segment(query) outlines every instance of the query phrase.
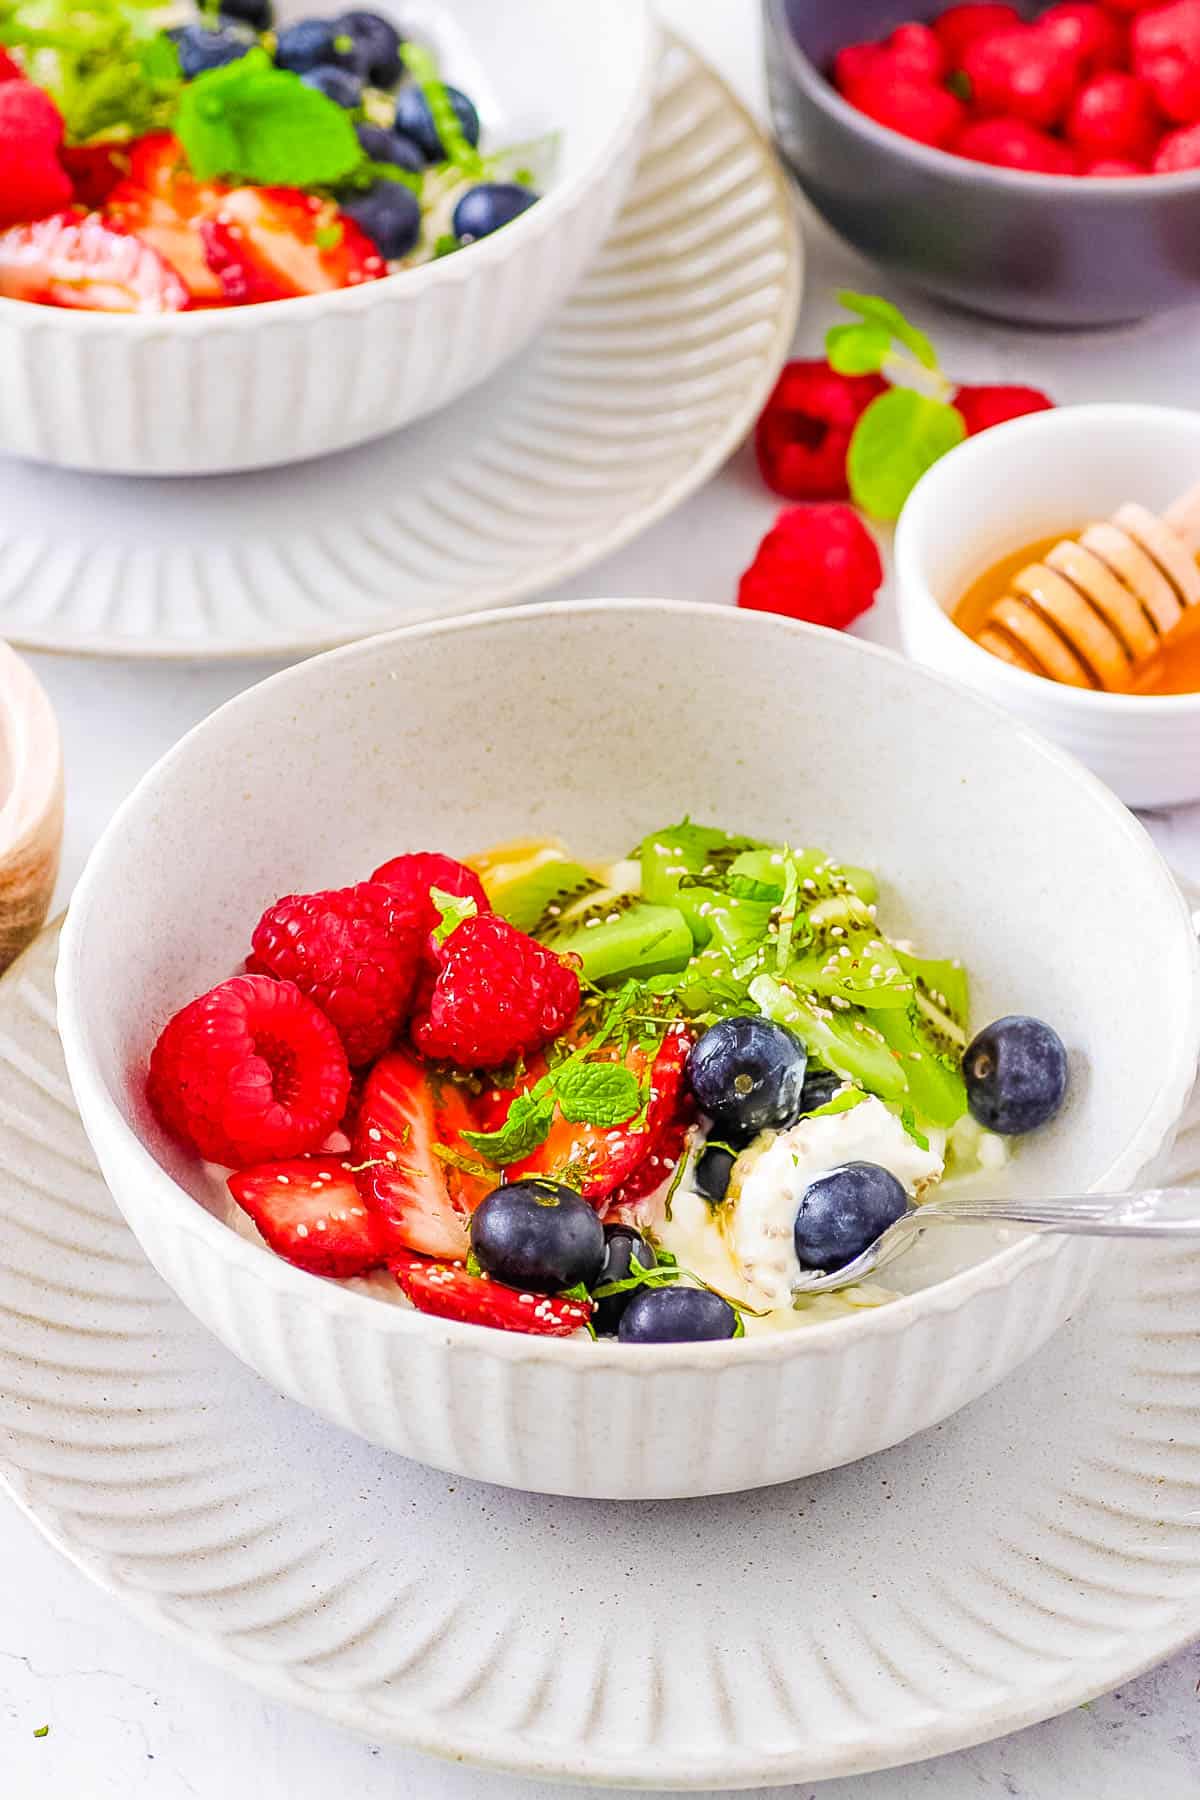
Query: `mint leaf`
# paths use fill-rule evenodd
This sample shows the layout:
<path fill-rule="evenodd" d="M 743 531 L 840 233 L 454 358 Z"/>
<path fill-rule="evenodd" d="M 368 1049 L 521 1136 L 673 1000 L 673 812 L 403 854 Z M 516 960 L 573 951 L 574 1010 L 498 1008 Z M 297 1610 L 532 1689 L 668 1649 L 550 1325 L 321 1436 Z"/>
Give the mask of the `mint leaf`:
<path fill-rule="evenodd" d="M 587 1123 L 603 1128 L 616 1126 L 632 1118 L 640 1110 L 641 1098 L 638 1082 L 632 1071 L 622 1064 L 613 1062 L 572 1062 L 564 1063 L 552 1077 L 559 1107 L 564 1117 L 572 1123 Z"/>
<path fill-rule="evenodd" d="M 859 418 L 851 439 L 847 460 L 849 484 L 855 503 L 878 520 L 895 520 L 920 477 L 939 459 L 965 439 L 966 429 L 961 413 L 950 404 L 929 398 L 909 388 L 894 388 L 875 399 Z"/>
<path fill-rule="evenodd" d="M 436 886 L 431 886 L 428 895 L 440 914 L 440 922 L 432 934 L 436 943 L 441 945 L 461 923 L 477 914 L 477 904 L 473 897 L 453 894 Z"/>
<path fill-rule="evenodd" d="M 542 1144 L 549 1134 L 556 1113 L 552 1095 L 533 1092 L 515 1096 L 505 1123 L 498 1131 L 483 1133 L 465 1131 L 460 1135 L 488 1162 L 497 1167 L 503 1167 L 522 1160 Z"/>
<path fill-rule="evenodd" d="M 420 88 L 428 106 L 435 130 L 445 153 L 445 159 L 476 181 L 485 173 L 485 162 L 479 151 L 468 142 L 445 86 L 442 82 L 432 55 L 422 46 L 407 40 L 402 46 L 401 55 L 406 67 Z"/>
<path fill-rule="evenodd" d="M 454 253 L 461 248 L 458 238 L 452 233 L 443 233 L 436 238 L 433 248 L 433 256 L 435 260 Z"/>
<path fill-rule="evenodd" d="M 865 1100 L 867 1096 L 862 1090 L 852 1087 L 848 1087 L 833 1095 L 828 1102 L 804 1115 L 804 1119 L 808 1119 L 839 1114 L 850 1110 Z"/>
<path fill-rule="evenodd" d="M 202 181 L 222 177 L 268 186 L 315 187 L 336 184 L 360 165 L 363 155 L 348 112 L 290 72 L 274 67 L 264 50 L 256 48 L 237 61 L 206 72 L 182 88 L 175 125 L 193 171 Z"/>
<path fill-rule="evenodd" d="M 825 341 L 827 361 L 838 374 L 853 376 L 880 372 L 891 350 L 892 336 L 885 326 L 864 322 L 856 325 L 845 324 L 832 327 L 827 333 Z"/>
<path fill-rule="evenodd" d="M 935 371 L 939 368 L 938 358 L 931 342 L 926 335 L 910 323 L 894 304 L 880 297 L 860 294 L 850 290 L 840 290 L 837 296 L 839 304 L 869 324 L 886 330 L 890 336 L 909 350 L 925 368 Z"/>

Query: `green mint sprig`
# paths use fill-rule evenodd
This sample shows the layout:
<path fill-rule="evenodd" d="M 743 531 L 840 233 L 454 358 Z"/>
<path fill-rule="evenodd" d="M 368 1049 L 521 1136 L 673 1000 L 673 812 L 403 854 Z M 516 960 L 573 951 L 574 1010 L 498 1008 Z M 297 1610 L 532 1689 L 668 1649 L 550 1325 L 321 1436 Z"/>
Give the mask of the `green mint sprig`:
<path fill-rule="evenodd" d="M 435 942 L 440 946 L 459 925 L 478 913 L 477 903 L 473 897 L 454 894 L 434 885 L 429 888 L 429 897 L 440 914 L 440 921 L 432 934 Z"/>
<path fill-rule="evenodd" d="M 68 141 L 74 145 L 97 137 L 125 139 L 169 125 L 182 81 L 176 48 L 159 28 L 147 0 L 0 0 L 0 46 L 19 50 L 28 76 L 50 93 L 63 117 Z"/>
<path fill-rule="evenodd" d="M 180 95 L 175 128 L 193 171 L 201 181 L 222 177 L 267 186 L 317 187 L 335 185 L 362 165 L 362 151 L 347 111 L 292 73 L 275 67 L 263 48 L 253 48 L 240 60 L 206 72 L 185 85 Z"/>
<path fill-rule="evenodd" d="M 847 474 L 852 497 L 861 509 L 880 521 L 895 521 L 912 489 L 927 469 L 967 436 L 962 414 L 950 403 L 954 385 L 942 374 L 933 344 L 891 302 L 843 289 L 837 297 L 856 322 L 836 325 L 826 335 L 826 355 L 834 370 L 845 375 L 884 373 L 893 385 L 866 408 L 857 422 L 847 454 Z"/>
<path fill-rule="evenodd" d="M 401 55 L 408 71 L 420 88 L 428 106 L 435 130 L 449 161 L 474 180 L 480 179 L 486 168 L 484 158 L 467 140 L 444 84 L 440 78 L 434 58 L 423 46 L 407 41 L 401 47 Z"/>

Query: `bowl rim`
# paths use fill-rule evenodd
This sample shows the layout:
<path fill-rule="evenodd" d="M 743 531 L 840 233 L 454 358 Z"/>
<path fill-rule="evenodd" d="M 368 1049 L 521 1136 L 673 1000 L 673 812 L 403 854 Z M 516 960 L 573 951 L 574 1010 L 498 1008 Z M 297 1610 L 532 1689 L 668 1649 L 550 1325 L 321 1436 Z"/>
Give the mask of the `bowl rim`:
<path fill-rule="evenodd" d="M 1119 194 L 1128 199 L 1145 198 L 1146 182 L 1153 182 L 1155 192 L 1183 194 L 1200 192 L 1200 170 L 1160 174 L 1153 172 L 1139 178 L 1056 175 L 1036 171 L 1014 170 L 979 162 L 916 141 L 877 123 L 842 97 L 797 40 L 787 15 L 787 0 L 764 0 L 765 15 L 774 41 L 790 65 L 790 73 L 809 98 L 845 128 L 855 130 L 880 154 L 890 151 L 909 158 L 926 171 L 967 182 L 974 181 L 1016 195 L 1034 192 L 1054 196 L 1072 195 L 1086 202 L 1091 198 L 1101 203 Z"/>
<path fill-rule="evenodd" d="M 618 160 L 651 105 L 664 36 L 650 0 L 623 0 L 633 10 L 632 23 L 641 41 L 640 62 L 624 108 L 611 120 L 608 133 L 586 164 L 560 183 L 555 183 L 537 202 L 502 229 L 470 245 L 471 257 L 448 256 L 366 283 L 322 293 L 243 305 L 202 307 L 175 312 L 129 314 L 40 305 L 0 296 L 0 325 L 17 322 L 65 332 L 113 331 L 145 338 L 168 332 L 197 334 L 222 328 L 244 331 L 285 317 L 298 325 L 327 313 L 369 311 L 376 302 L 419 296 L 430 289 L 460 287 L 498 263 L 521 253 L 527 244 L 556 230 L 562 217 L 575 209 L 605 170 Z"/>
<path fill-rule="evenodd" d="M 1028 1235 L 926 1289 L 856 1314 L 762 1336 L 700 1343 L 636 1345 L 529 1336 L 435 1318 L 406 1307 L 387 1305 L 344 1284 L 315 1278 L 236 1232 L 202 1205 L 161 1166 L 122 1113 L 113 1094 L 92 1065 L 82 1001 L 82 947 L 91 911 L 102 908 L 107 862 L 118 855 L 124 823 L 152 798 L 159 784 L 228 714 L 253 709 L 262 691 L 302 686 L 317 670 L 369 660 L 405 641 L 553 620 L 568 630 L 575 619 L 618 613 L 715 620 L 787 639 L 837 639 L 851 657 L 902 668 L 914 685 L 944 691 L 993 718 L 1055 765 L 1109 816 L 1115 830 L 1147 865 L 1180 920 L 1177 949 L 1181 1015 L 1157 1094 L 1111 1164 L 1093 1181 L 1089 1191 L 1114 1191 L 1133 1178 L 1158 1154 L 1182 1112 L 1195 1080 L 1200 1048 L 1200 962 L 1189 907 L 1145 829 L 1107 787 L 1071 757 L 992 701 L 882 646 L 768 613 L 745 614 L 729 606 L 650 598 L 605 598 L 540 604 L 419 623 L 333 650 L 290 667 L 239 693 L 185 734 L 142 778 L 118 808 L 91 854 L 67 912 L 56 973 L 57 1018 L 68 1075 L 85 1128 L 103 1169 L 111 1154 L 121 1159 L 124 1175 L 113 1196 L 124 1213 L 120 1186 L 140 1183 L 173 1230 L 182 1229 L 240 1274 L 273 1288 L 280 1299 L 309 1304 L 336 1318 L 397 1338 L 432 1332 L 449 1347 L 474 1347 L 507 1362 L 561 1362 L 593 1372 L 700 1369 L 716 1371 L 733 1362 L 772 1362 L 810 1354 L 836 1354 L 852 1332 L 892 1334 L 925 1316 L 951 1313 L 975 1295 L 1008 1285 L 1027 1269 L 1067 1251 L 1071 1238 Z"/>
<path fill-rule="evenodd" d="M 1033 697 L 1065 711 L 1123 720 L 1176 719 L 1200 716 L 1200 690 L 1190 694 L 1146 695 L 1077 688 L 1024 671 L 992 655 L 962 631 L 939 601 L 925 573 L 925 555 L 914 540 L 919 531 L 931 536 L 929 520 L 935 523 L 943 510 L 941 491 L 951 461 L 964 478 L 971 472 L 963 466 L 971 458 L 981 474 L 999 448 L 1015 438 L 1065 435 L 1077 429 L 1081 437 L 1125 423 L 1169 420 L 1194 427 L 1200 454 L 1200 413 L 1188 408 L 1136 402 L 1090 402 L 1063 406 L 1018 417 L 963 441 L 925 472 L 907 498 L 896 527 L 893 545 L 899 608 L 930 618 L 946 645 L 962 652 L 979 678 L 993 677 L 1000 692 L 1012 693 L 1014 705 Z"/>

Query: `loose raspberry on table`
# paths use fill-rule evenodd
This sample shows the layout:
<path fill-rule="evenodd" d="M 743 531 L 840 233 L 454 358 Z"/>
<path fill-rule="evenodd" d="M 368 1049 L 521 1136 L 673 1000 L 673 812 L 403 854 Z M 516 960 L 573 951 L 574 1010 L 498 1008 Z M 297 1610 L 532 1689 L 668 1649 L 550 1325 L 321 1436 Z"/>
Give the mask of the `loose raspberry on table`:
<path fill-rule="evenodd" d="M 165 1128 L 209 1160 L 237 1167 L 293 1156 L 318 1149 L 345 1111 L 351 1081 L 346 1055 L 333 1024 L 293 983 L 253 974 L 234 977 L 184 1007 L 164 1028 L 152 1052 L 147 1090 L 151 1105 Z"/>
<path fill-rule="evenodd" d="M 253 965 L 256 970 L 293 983 L 319 1006 L 339 1032 L 351 1067 L 371 1062 L 388 1048 L 409 1013 L 421 960 L 422 934 L 406 922 L 404 900 L 383 883 L 362 883 L 347 888 L 281 898 L 265 912 L 252 937 Z"/>
<path fill-rule="evenodd" d="M 1046 394 L 1031 387 L 1010 385 L 978 385 L 960 387 L 954 397 L 953 403 L 964 419 L 968 436 L 972 436 L 1008 420 L 1044 410 L 1053 409 L 1054 403 Z"/>
<path fill-rule="evenodd" d="M 753 562 L 740 579 L 738 606 L 767 611 L 837 629 L 843 628 L 871 606 L 884 577 L 876 542 L 853 509 L 846 504 L 828 503 L 785 509 L 762 541 Z"/>
<path fill-rule="evenodd" d="M 824 360 L 797 360 L 786 364 L 759 419 L 755 435 L 756 456 L 763 479 L 774 492 L 793 500 L 846 498 L 848 491 L 846 457 L 855 424 L 870 403 L 888 387 L 879 375 L 846 376 L 838 373 Z"/>
<path fill-rule="evenodd" d="M 577 1013 L 581 997 L 578 975 L 562 958 L 490 912 L 462 921 L 441 946 L 439 971 L 427 993 L 420 998 L 410 1033 L 424 1056 L 449 1061 L 462 1069 L 497 1068 L 528 1056 L 559 1035 Z"/>
<path fill-rule="evenodd" d="M 436 929 L 441 916 L 436 905 L 430 898 L 430 888 L 435 887 L 460 897 L 474 899 L 479 913 L 490 912 L 491 906 L 479 877 L 472 869 L 448 856 L 431 852 L 418 852 L 398 856 L 381 865 L 373 874 L 372 881 L 385 884 L 399 896 L 398 916 L 424 934 Z"/>

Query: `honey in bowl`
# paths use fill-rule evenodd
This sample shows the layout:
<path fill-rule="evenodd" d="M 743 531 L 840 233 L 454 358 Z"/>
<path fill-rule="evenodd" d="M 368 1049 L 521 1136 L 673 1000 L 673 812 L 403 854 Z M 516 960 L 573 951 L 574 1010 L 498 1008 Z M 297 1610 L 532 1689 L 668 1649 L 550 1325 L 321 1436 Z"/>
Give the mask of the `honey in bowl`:
<path fill-rule="evenodd" d="M 1170 593 L 1161 603 L 1174 609 L 1154 616 L 1109 563 L 1097 568 L 1094 553 L 1088 561 L 1092 581 L 1081 588 L 1069 578 L 1081 568 L 1071 560 L 1071 546 L 1079 553 L 1080 539 L 1110 526 L 1045 537 L 1005 555 L 970 583 L 952 613 L 955 623 L 984 648 L 1030 673 L 1076 686 L 1147 695 L 1200 693 L 1200 606 L 1189 604 L 1167 572 L 1155 565 L 1152 574 Z M 1177 613 L 1177 622 L 1161 629 Z M 1093 583 L 1093 598 L 1084 590 Z"/>

